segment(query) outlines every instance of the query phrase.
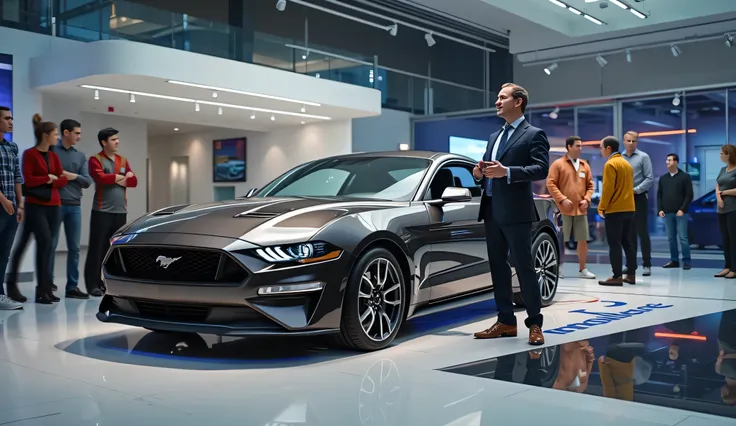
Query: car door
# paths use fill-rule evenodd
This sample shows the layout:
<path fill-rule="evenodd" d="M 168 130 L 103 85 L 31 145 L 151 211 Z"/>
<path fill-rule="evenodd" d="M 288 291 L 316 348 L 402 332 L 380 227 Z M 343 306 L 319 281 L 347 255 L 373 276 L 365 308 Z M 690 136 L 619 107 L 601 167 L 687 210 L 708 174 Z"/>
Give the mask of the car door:
<path fill-rule="evenodd" d="M 477 221 L 482 190 L 472 177 L 472 170 L 475 164 L 463 161 L 453 160 L 446 163 L 437 169 L 424 196 L 430 219 L 429 234 L 431 245 L 430 261 L 428 266 L 429 275 L 422 287 L 430 290 L 430 301 L 438 301 L 490 287 L 491 283 L 484 229 L 483 223 Z M 467 202 L 453 202 L 442 205 L 435 202 L 441 198 L 443 190 L 448 186 L 468 188 L 471 192 L 472 200 Z"/>

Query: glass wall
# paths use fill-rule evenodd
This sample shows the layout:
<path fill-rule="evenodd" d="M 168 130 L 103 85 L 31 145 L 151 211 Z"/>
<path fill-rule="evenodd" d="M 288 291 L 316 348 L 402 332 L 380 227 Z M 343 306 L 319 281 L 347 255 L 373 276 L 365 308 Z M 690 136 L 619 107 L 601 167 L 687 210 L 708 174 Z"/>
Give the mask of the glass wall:
<path fill-rule="evenodd" d="M 554 105 L 530 106 L 525 115 L 532 124 L 545 130 L 551 145 L 550 158 L 551 162 L 565 154 L 565 139 L 572 135 L 579 135 L 584 141 L 583 158 L 589 162 L 595 178 L 596 188 L 588 217 L 591 224 L 591 251 L 606 255 L 607 249 L 604 239 L 604 221 L 599 218 L 596 211 L 605 160 L 599 154 L 598 147 L 601 139 L 609 135 L 616 136 L 621 142 L 627 130 L 639 133 L 638 149 L 647 153 L 652 160 L 654 181 L 649 193 L 649 231 L 652 238 L 654 265 L 660 265 L 669 260 L 668 245 L 663 220 L 657 216 L 657 196 L 659 179 L 667 173 L 666 162 L 667 154 L 674 153 L 680 157 L 679 168 L 690 175 L 693 184 L 694 200 L 689 209 L 689 234 L 694 258 L 718 268 L 722 264 L 721 238 L 718 230 L 715 201 L 713 195 L 716 177 L 723 166 L 719 155 L 722 144 L 730 143 L 736 145 L 736 88 L 704 91 L 688 91 L 645 98 L 620 99 L 606 104 L 588 104 L 560 107 Z M 501 121 L 491 112 L 485 115 L 468 118 L 446 118 L 438 122 L 428 118 L 414 123 L 414 148 L 420 149 L 449 150 L 464 153 L 460 147 L 479 145 L 474 149 L 485 151 L 488 136 L 501 125 Z M 472 132 L 473 142 L 447 144 L 447 137 L 464 132 Z M 543 184 L 534 187 L 540 193 L 547 192 Z"/>

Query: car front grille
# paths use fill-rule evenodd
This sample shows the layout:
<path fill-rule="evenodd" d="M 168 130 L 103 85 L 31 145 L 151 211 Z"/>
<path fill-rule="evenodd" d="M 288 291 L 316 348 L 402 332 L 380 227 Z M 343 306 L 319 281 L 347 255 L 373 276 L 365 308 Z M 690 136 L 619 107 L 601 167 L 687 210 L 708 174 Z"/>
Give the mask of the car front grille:
<path fill-rule="evenodd" d="M 107 272 L 111 275 L 123 278 L 150 281 L 178 283 L 205 284 L 234 284 L 243 283 L 249 274 L 240 264 L 227 254 L 222 251 L 184 248 L 124 246 L 115 248 L 109 257 L 105 265 Z"/>
<path fill-rule="evenodd" d="M 210 308 L 202 306 L 179 304 L 161 303 L 137 300 L 133 303 L 143 317 L 154 320 L 204 323 L 210 312 Z"/>

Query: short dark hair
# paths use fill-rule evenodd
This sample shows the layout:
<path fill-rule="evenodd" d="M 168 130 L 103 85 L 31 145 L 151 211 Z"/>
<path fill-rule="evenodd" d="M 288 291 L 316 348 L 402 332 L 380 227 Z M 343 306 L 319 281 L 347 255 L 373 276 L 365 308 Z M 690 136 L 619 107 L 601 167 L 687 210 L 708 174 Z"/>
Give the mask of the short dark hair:
<path fill-rule="evenodd" d="M 81 129 L 81 123 L 73 119 L 64 119 L 60 124 L 60 130 L 63 136 L 65 130 L 71 132 L 76 128 L 80 127 Z"/>
<path fill-rule="evenodd" d="M 8 107 L 3 105 L 0 105 L 0 111 L 10 111 L 12 110 Z"/>
<path fill-rule="evenodd" d="M 619 152 L 620 146 L 620 144 L 618 140 L 613 136 L 606 136 L 602 141 L 604 148 L 612 147 L 611 148 L 613 153 L 614 152 Z"/>
<path fill-rule="evenodd" d="M 666 158 L 671 157 L 673 157 L 673 160 L 679 163 L 679 156 L 677 154 L 673 153 L 669 153 Z"/>
<path fill-rule="evenodd" d="M 582 141 L 582 138 L 578 136 L 571 136 L 566 139 L 566 148 L 569 149 L 569 147 L 573 146 L 577 141 Z"/>
<path fill-rule="evenodd" d="M 529 100 L 529 95 L 526 89 L 514 83 L 506 83 L 502 85 L 502 89 L 508 87 L 512 87 L 512 96 L 515 100 L 520 99 L 522 100 L 521 109 L 522 113 L 524 113 L 528 104 Z"/>
<path fill-rule="evenodd" d="M 107 142 L 109 138 L 119 133 L 119 131 L 113 128 L 109 127 L 103 129 L 98 132 L 98 141 L 101 147 L 104 147 L 102 142 Z"/>

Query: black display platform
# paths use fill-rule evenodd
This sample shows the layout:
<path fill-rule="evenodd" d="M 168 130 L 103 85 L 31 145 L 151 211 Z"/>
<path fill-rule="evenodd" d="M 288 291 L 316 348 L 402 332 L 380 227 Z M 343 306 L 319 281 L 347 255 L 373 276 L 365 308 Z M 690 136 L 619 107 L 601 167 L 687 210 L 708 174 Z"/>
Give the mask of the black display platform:
<path fill-rule="evenodd" d="M 705 315 L 599 337 L 445 368 L 441 371 L 556 389 L 704 413 L 736 419 L 736 309 L 719 313 Z"/>

